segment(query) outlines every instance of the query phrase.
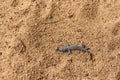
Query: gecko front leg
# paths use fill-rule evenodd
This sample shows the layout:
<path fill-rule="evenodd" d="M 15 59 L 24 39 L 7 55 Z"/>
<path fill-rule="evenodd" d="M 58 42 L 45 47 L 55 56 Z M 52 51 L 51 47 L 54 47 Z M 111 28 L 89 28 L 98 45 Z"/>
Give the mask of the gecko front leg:
<path fill-rule="evenodd" d="M 67 52 L 68 50 L 68 55 L 72 54 L 71 53 L 71 51 L 68 47 Z"/>

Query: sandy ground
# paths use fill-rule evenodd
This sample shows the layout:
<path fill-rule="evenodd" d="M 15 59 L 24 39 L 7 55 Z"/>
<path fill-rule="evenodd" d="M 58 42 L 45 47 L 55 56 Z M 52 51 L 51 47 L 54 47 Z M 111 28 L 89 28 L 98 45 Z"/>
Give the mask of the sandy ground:
<path fill-rule="evenodd" d="M 0 0 L 0 80 L 120 80 L 120 0 Z M 85 53 L 77 51 L 72 51 L 72 55 L 67 55 L 67 53 L 63 53 L 55 50 L 57 47 L 64 46 L 66 41 L 71 45 L 77 45 L 84 44 L 89 48 L 93 55 L 93 59 L 88 61 L 88 55 Z"/>

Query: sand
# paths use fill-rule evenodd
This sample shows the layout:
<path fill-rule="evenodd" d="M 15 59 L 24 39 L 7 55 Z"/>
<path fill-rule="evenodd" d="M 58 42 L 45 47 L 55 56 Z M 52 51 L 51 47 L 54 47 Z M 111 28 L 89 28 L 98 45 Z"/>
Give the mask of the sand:
<path fill-rule="evenodd" d="M 0 3 L 0 80 L 120 80 L 120 0 L 1 0 Z M 57 46 L 58 47 L 67 45 L 66 42 L 70 45 L 79 45 L 83 44 L 90 48 L 91 53 L 92 51 L 93 59 L 91 60 L 88 59 L 88 55 L 84 52 L 74 51 L 73 50 L 71 55 L 68 55 L 67 52 L 63 53 L 63 52 L 56 51 Z"/>

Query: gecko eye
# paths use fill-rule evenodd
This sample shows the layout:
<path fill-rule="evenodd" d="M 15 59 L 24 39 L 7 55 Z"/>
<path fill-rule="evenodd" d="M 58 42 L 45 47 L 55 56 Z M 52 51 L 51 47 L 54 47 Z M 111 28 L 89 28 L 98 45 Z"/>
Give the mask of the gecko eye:
<path fill-rule="evenodd" d="M 90 48 L 87 48 L 88 51 Z"/>

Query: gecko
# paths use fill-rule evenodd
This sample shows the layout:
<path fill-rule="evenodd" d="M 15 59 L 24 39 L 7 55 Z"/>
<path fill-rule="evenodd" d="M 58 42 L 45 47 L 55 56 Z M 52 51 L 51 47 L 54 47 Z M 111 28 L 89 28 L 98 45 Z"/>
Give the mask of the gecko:
<path fill-rule="evenodd" d="M 67 46 L 63 46 L 56 49 L 57 51 L 64 52 L 68 52 L 68 55 L 72 54 L 71 53 L 71 51 L 76 50 L 82 51 L 83 52 L 87 52 L 88 55 L 90 60 L 92 59 L 92 53 L 88 50 L 91 48 L 87 48 L 85 45 L 81 44 L 83 45 L 77 45 Z"/>

